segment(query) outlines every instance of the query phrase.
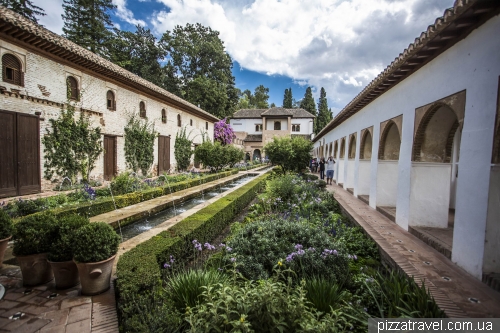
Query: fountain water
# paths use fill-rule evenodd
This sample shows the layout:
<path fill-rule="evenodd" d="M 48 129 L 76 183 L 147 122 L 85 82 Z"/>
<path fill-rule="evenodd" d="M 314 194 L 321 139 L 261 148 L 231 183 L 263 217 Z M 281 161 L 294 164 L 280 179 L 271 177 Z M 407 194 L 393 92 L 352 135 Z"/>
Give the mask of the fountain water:
<path fill-rule="evenodd" d="M 111 188 L 111 184 L 108 185 L 108 186 L 110 193 L 112 197 L 113 202 L 115 210 L 117 210 L 117 208 L 113 193 Z M 120 221 L 118 219 L 118 223 L 120 232 L 121 239 L 123 243 L 123 236 L 122 232 L 121 225 Z"/>
<path fill-rule="evenodd" d="M 175 202 L 174 198 L 173 198 L 171 189 L 168 179 L 168 177 L 165 177 L 165 179 L 167 182 L 167 184 L 169 188 L 170 196 L 171 196 L 174 210 L 174 215 L 177 215 L 176 211 Z M 169 169 L 168 172 L 171 173 L 169 172 L 173 169 Z"/>

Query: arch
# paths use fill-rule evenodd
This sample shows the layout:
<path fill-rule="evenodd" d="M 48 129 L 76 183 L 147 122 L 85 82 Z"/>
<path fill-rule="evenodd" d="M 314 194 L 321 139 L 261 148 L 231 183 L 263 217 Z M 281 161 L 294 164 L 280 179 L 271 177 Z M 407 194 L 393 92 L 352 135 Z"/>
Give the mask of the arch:
<path fill-rule="evenodd" d="M 329 152 L 328 157 L 331 156 L 333 156 L 333 143 L 332 141 L 329 145 Z"/>
<path fill-rule="evenodd" d="M 345 152 L 345 137 L 341 139 L 340 148 L 340 153 L 339 158 L 344 158 Z"/>
<path fill-rule="evenodd" d="M 255 149 L 253 152 L 253 158 L 251 159 L 256 160 L 258 157 L 260 161 L 261 159 L 261 153 L 260 149 Z"/>
<path fill-rule="evenodd" d="M 161 110 L 161 115 L 162 123 L 167 123 L 167 117 L 166 110 L 164 109 Z"/>
<path fill-rule="evenodd" d="M 251 159 L 250 156 L 250 152 L 246 152 L 245 157 L 245 161 L 249 161 Z"/>
<path fill-rule="evenodd" d="M 334 148 L 333 157 L 336 158 L 337 158 L 338 146 L 338 140 L 336 140 L 334 144 Z"/>
<path fill-rule="evenodd" d="M 115 95 L 113 91 L 109 90 L 108 90 L 106 94 L 107 105 L 107 109 L 112 111 L 116 110 L 116 106 Z"/>
<path fill-rule="evenodd" d="M 379 149 L 379 160 L 399 160 L 400 147 L 401 143 L 401 139 L 398 127 L 393 120 L 389 120 L 384 129 L 381 138 Z"/>
<path fill-rule="evenodd" d="M 454 136 L 459 126 L 459 122 L 456 114 L 453 109 L 443 103 L 438 103 L 429 109 L 423 117 L 416 132 L 415 139 L 413 145 L 413 161 L 431 162 L 446 163 L 450 163 L 452 152 Z"/>
<path fill-rule="evenodd" d="M 360 145 L 360 159 L 370 159 L 372 154 L 372 136 L 369 130 L 365 130 L 362 137 Z"/>
<path fill-rule="evenodd" d="M 350 137 L 349 142 L 349 146 L 348 159 L 355 159 L 356 153 L 356 137 L 353 133 Z"/>
<path fill-rule="evenodd" d="M 274 124 L 274 130 L 281 130 L 281 122 L 279 121 L 275 121 Z"/>
<path fill-rule="evenodd" d="M 146 106 L 144 101 L 141 101 L 139 105 L 140 115 L 141 118 L 146 118 Z"/>
<path fill-rule="evenodd" d="M 24 74 L 22 70 L 22 63 L 17 57 L 12 54 L 7 54 L 2 55 L 2 73 L 3 81 L 9 83 L 21 86 L 24 86 Z"/>
<path fill-rule="evenodd" d="M 69 99 L 78 101 L 79 99 L 79 92 L 78 83 L 77 79 L 72 76 L 68 76 L 66 80 L 67 84 L 67 95 Z"/>
<path fill-rule="evenodd" d="M 179 113 L 177 116 L 177 126 L 179 127 L 183 126 L 182 125 L 181 115 Z"/>

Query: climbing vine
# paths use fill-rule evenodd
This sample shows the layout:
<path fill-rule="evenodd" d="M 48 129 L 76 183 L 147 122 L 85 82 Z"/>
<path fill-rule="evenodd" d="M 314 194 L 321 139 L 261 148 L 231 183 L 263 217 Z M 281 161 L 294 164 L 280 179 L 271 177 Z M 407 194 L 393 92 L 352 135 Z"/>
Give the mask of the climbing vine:
<path fill-rule="evenodd" d="M 176 139 L 174 147 L 174 154 L 176 159 L 178 171 L 185 170 L 189 167 L 191 159 L 193 152 L 191 148 L 192 142 L 189 138 L 189 136 L 186 132 L 186 127 L 182 127 L 176 135 Z"/>
<path fill-rule="evenodd" d="M 81 111 L 78 118 L 75 121 L 75 104 L 69 101 L 61 107 L 61 115 L 56 119 L 50 119 L 51 129 L 47 129 L 46 135 L 41 139 L 44 146 L 45 160 L 44 164 L 45 170 L 44 177 L 50 181 L 55 174 L 61 177 L 68 177 L 73 183 L 80 173 L 84 181 L 88 181 L 90 173 L 94 169 L 96 160 L 103 151 L 100 126 L 93 128 L 88 115 Z"/>
<path fill-rule="evenodd" d="M 150 122 L 146 119 L 142 119 L 136 114 L 131 114 L 129 117 L 128 122 L 124 130 L 125 134 L 124 133 L 125 143 L 124 145 L 126 166 L 136 172 L 140 169 L 143 175 L 146 177 L 154 161 L 154 141 L 157 136 L 157 134 L 154 129 L 154 122 Z"/>

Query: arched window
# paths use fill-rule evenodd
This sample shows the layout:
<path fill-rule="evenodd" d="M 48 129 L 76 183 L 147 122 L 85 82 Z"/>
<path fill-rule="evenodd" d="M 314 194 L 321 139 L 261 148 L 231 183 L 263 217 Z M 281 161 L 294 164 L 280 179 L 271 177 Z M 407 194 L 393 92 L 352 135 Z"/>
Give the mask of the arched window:
<path fill-rule="evenodd" d="M 141 101 L 139 106 L 140 110 L 140 117 L 142 118 L 146 118 L 146 107 L 144 102 L 142 101 Z"/>
<path fill-rule="evenodd" d="M 116 106 L 115 95 L 111 90 L 108 90 L 107 93 L 107 109 L 112 111 L 116 110 Z"/>
<path fill-rule="evenodd" d="M 194 120 L 190 119 L 190 126 L 193 126 L 193 121 Z"/>
<path fill-rule="evenodd" d="M 166 110 L 164 109 L 161 110 L 161 115 L 162 123 L 167 123 L 167 119 Z"/>
<path fill-rule="evenodd" d="M 208 130 L 208 126 L 209 128 L 208 123 L 208 122 L 206 122 L 206 130 Z"/>
<path fill-rule="evenodd" d="M 2 71 L 3 81 L 21 86 L 24 86 L 24 74 L 22 70 L 20 61 L 12 54 L 5 54 L 2 58 Z"/>
<path fill-rule="evenodd" d="M 79 94 L 78 81 L 72 76 L 68 76 L 67 79 L 67 94 L 69 99 L 78 101 L 79 99 Z"/>
<path fill-rule="evenodd" d="M 257 132 L 261 132 L 262 130 L 262 124 L 256 124 L 255 127 L 255 131 Z"/>
<path fill-rule="evenodd" d="M 275 121 L 274 124 L 274 130 L 281 130 L 281 122 L 279 121 Z"/>
<path fill-rule="evenodd" d="M 178 114 L 177 119 L 177 126 L 180 127 L 182 126 L 181 116 L 182 115 Z"/>

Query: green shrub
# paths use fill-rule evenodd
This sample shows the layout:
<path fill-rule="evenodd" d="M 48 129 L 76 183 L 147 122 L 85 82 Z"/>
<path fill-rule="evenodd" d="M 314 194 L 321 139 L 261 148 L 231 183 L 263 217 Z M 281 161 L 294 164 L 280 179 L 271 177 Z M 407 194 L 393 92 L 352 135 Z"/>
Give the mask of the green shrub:
<path fill-rule="evenodd" d="M 48 252 L 55 235 L 56 220 L 53 214 L 45 212 L 40 214 L 35 214 L 22 218 L 19 222 L 15 224 L 13 237 L 14 239 L 14 246 L 13 251 L 15 255 L 28 255 Z"/>
<path fill-rule="evenodd" d="M 32 214 L 38 212 L 42 211 L 44 207 L 41 200 L 35 199 L 37 200 L 30 200 L 32 199 L 24 200 L 20 199 L 15 203 L 17 204 L 18 216 L 24 216 Z"/>
<path fill-rule="evenodd" d="M 334 310 L 340 308 L 344 302 L 348 301 L 350 297 L 350 293 L 341 287 L 343 286 L 323 278 L 312 277 L 312 278 L 306 280 L 304 287 L 307 293 L 306 296 L 309 302 L 318 310 L 324 313 L 329 313 L 332 309 Z"/>
<path fill-rule="evenodd" d="M 315 185 L 320 189 L 325 189 L 326 187 L 326 182 L 323 180 L 319 180 L 315 182 Z"/>
<path fill-rule="evenodd" d="M 85 225 L 89 224 L 89 220 L 85 217 L 77 215 L 70 215 L 59 219 L 55 227 L 55 237 L 52 241 L 51 247 L 48 254 L 48 260 L 55 262 L 69 261 L 73 259 L 73 241 L 74 235 L 77 230 Z"/>
<path fill-rule="evenodd" d="M 120 240 L 120 238 L 111 226 L 103 222 L 89 223 L 85 225 L 75 231 L 73 239 L 73 253 L 75 261 L 84 263 L 93 262 L 97 262 L 105 260 L 111 257 L 117 253 Z"/>
<path fill-rule="evenodd" d="M 13 231 L 13 225 L 11 217 L 2 209 L 0 207 L 0 240 L 2 240 L 8 238 L 12 235 Z"/>
<path fill-rule="evenodd" d="M 285 175 L 280 177 L 276 177 L 271 180 L 267 181 L 266 191 L 270 198 L 279 198 L 283 201 L 287 202 L 294 198 L 296 194 L 300 189 L 297 185 L 298 178 L 293 175 Z"/>
<path fill-rule="evenodd" d="M 351 227 L 344 225 L 338 229 L 337 236 L 337 240 L 345 245 L 346 251 L 351 254 L 354 254 L 361 258 L 366 258 L 364 259 L 372 258 L 378 260 L 380 259 L 378 248 L 375 242 L 364 234 L 361 228 L 357 227 Z"/>
<path fill-rule="evenodd" d="M 215 288 L 221 284 L 228 281 L 228 276 L 219 271 L 213 270 L 189 270 L 186 272 L 176 274 L 167 281 L 167 292 L 168 296 L 172 301 L 176 309 L 181 313 L 185 312 L 186 308 L 195 306 L 199 303 L 205 301 L 202 296 L 202 294 L 206 287 L 212 286 Z"/>
<path fill-rule="evenodd" d="M 335 281 L 344 282 L 348 274 L 348 262 L 340 245 L 335 243 L 331 237 L 318 229 L 301 222 L 277 219 L 270 219 L 263 221 L 257 221 L 246 225 L 237 232 L 226 244 L 233 250 L 225 255 L 225 261 L 230 262 L 231 258 L 236 257 L 239 270 L 246 278 L 256 280 L 270 277 L 274 266 L 280 261 L 295 271 L 298 279 L 308 276 L 321 276 Z M 333 251 L 330 253 L 324 254 L 325 250 Z M 334 249 L 336 254 L 333 254 Z"/>

